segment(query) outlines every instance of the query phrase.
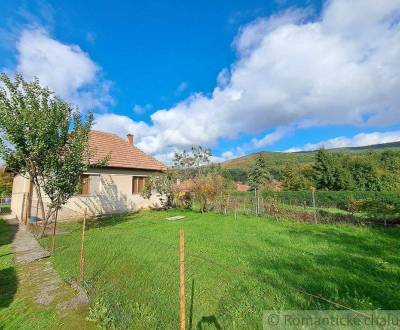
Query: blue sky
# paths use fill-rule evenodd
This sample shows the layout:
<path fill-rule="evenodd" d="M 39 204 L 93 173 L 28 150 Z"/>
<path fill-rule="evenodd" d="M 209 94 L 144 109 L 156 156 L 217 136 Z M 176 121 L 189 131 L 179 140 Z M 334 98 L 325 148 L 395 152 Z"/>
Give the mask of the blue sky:
<path fill-rule="evenodd" d="M 400 140 L 399 109 L 400 79 L 399 75 L 400 59 L 399 0 L 386 0 L 381 3 L 369 0 L 343 1 L 200 1 L 39 1 L 3 0 L 0 5 L 3 19 L 0 23 L 0 70 L 12 74 L 19 70 L 29 79 L 36 76 L 59 95 L 86 111 L 94 111 L 96 115 L 96 128 L 124 135 L 128 132 L 134 133 L 137 146 L 167 162 L 173 152 L 197 143 L 211 147 L 217 161 L 261 150 L 308 150 L 323 144 L 329 147 L 359 145 Z"/>

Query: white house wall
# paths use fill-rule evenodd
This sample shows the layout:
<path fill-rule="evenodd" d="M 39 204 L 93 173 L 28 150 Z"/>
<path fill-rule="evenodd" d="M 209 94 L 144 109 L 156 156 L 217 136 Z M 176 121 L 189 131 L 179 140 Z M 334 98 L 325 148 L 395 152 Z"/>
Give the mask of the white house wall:
<path fill-rule="evenodd" d="M 98 176 L 89 181 L 91 194 L 87 195 L 79 195 L 72 197 L 64 207 L 58 212 L 58 218 L 60 221 L 75 220 L 82 217 L 85 207 L 89 216 L 95 216 L 127 212 L 137 211 L 141 209 L 156 208 L 160 206 L 160 198 L 154 194 L 149 199 L 145 199 L 138 194 L 132 194 L 132 176 L 149 176 L 155 172 L 140 170 L 130 170 L 105 168 L 103 169 L 92 169 L 85 174 Z M 13 189 L 12 206 L 13 211 L 20 219 L 23 212 L 23 199 L 24 193 L 29 193 L 29 180 L 26 180 L 14 179 Z M 31 199 L 30 208 L 31 206 L 30 215 L 40 215 L 40 210 L 35 189 L 33 189 Z M 14 186 L 16 191 L 23 193 L 14 195 Z M 44 197 L 45 205 L 49 202 L 48 198 Z"/>

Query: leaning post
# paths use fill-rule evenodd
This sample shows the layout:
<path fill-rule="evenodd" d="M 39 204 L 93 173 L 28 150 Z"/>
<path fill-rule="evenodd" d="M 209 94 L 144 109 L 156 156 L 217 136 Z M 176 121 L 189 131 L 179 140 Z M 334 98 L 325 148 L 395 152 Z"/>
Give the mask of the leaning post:
<path fill-rule="evenodd" d="M 179 309 L 179 329 L 181 330 L 185 330 L 185 270 L 184 249 L 184 231 L 182 228 L 180 231 L 180 248 L 179 261 L 180 269 L 179 276 L 180 280 L 179 291 L 179 302 L 180 300 Z"/>
<path fill-rule="evenodd" d="M 56 230 L 58 214 L 58 208 L 55 213 L 54 219 L 54 223 L 52 237 L 52 250 L 51 254 L 54 255 L 55 245 L 56 234 Z"/>

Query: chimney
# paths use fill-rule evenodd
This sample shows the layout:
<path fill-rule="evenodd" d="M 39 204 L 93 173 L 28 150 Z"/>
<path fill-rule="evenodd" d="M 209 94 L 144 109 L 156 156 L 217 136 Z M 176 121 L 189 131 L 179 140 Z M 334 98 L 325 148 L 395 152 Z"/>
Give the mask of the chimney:
<path fill-rule="evenodd" d="M 129 144 L 132 146 L 134 145 L 134 138 L 133 134 L 129 134 L 131 133 L 127 134 L 127 139 Z"/>

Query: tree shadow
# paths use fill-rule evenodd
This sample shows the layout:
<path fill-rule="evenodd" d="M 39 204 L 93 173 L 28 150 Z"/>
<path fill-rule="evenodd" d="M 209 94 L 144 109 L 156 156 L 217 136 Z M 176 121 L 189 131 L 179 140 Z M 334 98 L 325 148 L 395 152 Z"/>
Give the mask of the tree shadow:
<path fill-rule="evenodd" d="M 222 328 L 217 319 L 215 315 L 212 315 L 208 316 L 203 316 L 197 324 L 197 329 L 202 330 L 204 325 L 207 325 L 207 329 L 210 325 L 212 325 L 216 328 L 214 329 L 222 329 Z"/>
<path fill-rule="evenodd" d="M 8 220 L 8 224 L 0 219 L 0 246 L 4 245 L 9 244 L 13 241 L 15 236 L 18 229 L 18 224 L 19 226 L 18 220 L 14 219 L 12 220 Z"/>
<path fill-rule="evenodd" d="M 5 308 L 9 306 L 13 302 L 17 289 L 18 285 L 18 281 L 16 272 L 15 267 L 9 267 L 0 270 L 0 308 Z"/>
<path fill-rule="evenodd" d="M 341 303 L 355 309 L 399 309 L 400 294 L 395 288 L 398 282 L 398 274 L 390 270 L 390 265 L 400 265 L 400 258 L 394 253 L 399 246 L 393 238 L 382 236 L 377 233 L 375 239 L 366 240 L 350 233 L 337 232 L 333 230 L 326 232 L 313 232 L 302 229 L 300 230 L 290 230 L 289 235 L 294 239 L 289 241 L 276 238 L 263 239 L 267 246 L 278 247 L 279 258 L 264 255 L 262 250 L 256 252 L 250 260 L 252 267 L 252 273 L 257 274 L 259 283 L 268 283 L 283 293 L 293 308 L 334 308 L 335 306 L 322 300 L 312 298 L 308 295 L 300 292 L 299 289 L 317 296 L 321 296 L 333 301 Z M 296 239 L 309 241 L 308 247 L 297 246 L 292 243 Z M 320 251 L 317 244 L 312 248 L 314 242 L 320 242 L 329 246 L 329 250 Z M 306 302 L 299 302 L 299 295 L 303 296 Z"/>
<path fill-rule="evenodd" d="M 194 299 L 194 287 L 195 289 L 194 282 L 195 284 L 194 279 L 193 277 L 192 281 L 191 296 L 189 311 L 189 330 L 193 329 L 192 328 L 193 322 L 193 317 Z"/>
<path fill-rule="evenodd" d="M 5 251 L 0 257 L 0 308 L 4 308 L 9 306 L 12 302 L 16 293 L 18 285 L 18 281 L 15 267 L 11 266 L 6 268 L 1 269 L 2 265 L 3 258 L 13 254 L 14 253 Z M 13 240 L 17 231 L 18 227 L 18 222 L 16 219 L 15 221 L 11 220 L 7 223 L 0 220 L 0 246 L 10 244 Z M 7 266 L 7 263 L 4 265 Z"/>
<path fill-rule="evenodd" d="M 93 216 L 102 215 L 111 215 L 116 213 L 120 213 L 127 212 L 135 208 L 133 203 L 128 203 L 128 199 L 126 194 L 121 193 L 118 189 L 118 187 L 111 176 L 105 177 L 101 176 L 101 180 L 102 190 L 99 194 L 92 196 L 79 197 L 75 202 L 75 204 L 78 209 L 82 209 L 86 207 L 88 210 L 88 214 Z"/>

